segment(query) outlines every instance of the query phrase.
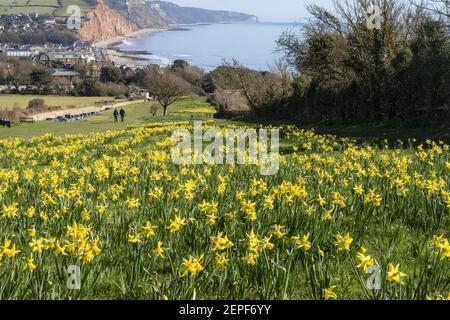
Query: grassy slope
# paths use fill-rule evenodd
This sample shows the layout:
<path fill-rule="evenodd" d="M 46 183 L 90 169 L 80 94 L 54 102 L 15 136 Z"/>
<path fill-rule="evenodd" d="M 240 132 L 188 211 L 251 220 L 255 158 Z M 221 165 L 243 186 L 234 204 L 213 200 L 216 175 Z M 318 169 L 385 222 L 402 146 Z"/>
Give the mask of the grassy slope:
<path fill-rule="evenodd" d="M 14 107 L 19 107 L 24 110 L 28 105 L 29 101 L 36 98 L 43 99 L 48 106 L 58 106 L 65 107 L 73 105 L 79 107 L 86 107 L 94 105 L 96 101 L 112 100 L 115 98 L 111 97 L 82 97 L 60 96 L 47 96 L 25 95 L 0 95 L 0 110 L 10 109 Z"/>
<path fill-rule="evenodd" d="M 70 123 L 58 123 L 47 121 L 40 121 L 32 124 L 24 123 L 10 129 L 6 128 L 0 127 L 0 138 L 15 137 L 29 138 L 35 136 L 51 133 L 57 135 L 84 133 L 97 131 L 116 130 L 124 129 L 129 125 L 137 125 L 149 122 L 172 121 L 200 119 L 204 120 L 208 118 L 208 114 L 187 111 L 190 109 L 204 108 L 210 105 L 202 98 L 195 97 L 181 100 L 169 108 L 169 115 L 165 117 L 161 114 L 162 110 L 158 110 L 158 114 L 154 117 L 149 114 L 149 103 L 142 103 L 131 105 L 126 107 L 127 116 L 124 124 L 114 124 L 113 119 L 112 110 L 104 112 L 98 115 L 82 120 Z"/>
<path fill-rule="evenodd" d="M 0 137 L 15 136 L 26 138 L 47 133 L 62 135 L 68 133 L 84 133 L 96 131 L 123 129 L 130 125 L 138 125 L 151 122 L 191 120 L 204 120 L 208 118 L 206 114 L 193 111 L 209 107 L 204 98 L 195 97 L 182 100 L 169 108 L 170 115 L 163 117 L 160 111 L 156 117 L 149 116 L 149 104 L 135 104 L 127 107 L 127 118 L 125 124 L 114 124 L 112 120 L 112 111 L 80 121 L 72 123 L 56 123 L 44 121 L 33 124 L 26 124 L 10 129 L 0 129 Z M 423 238 L 423 233 L 409 226 L 402 225 L 401 229 L 395 222 L 383 228 L 376 224 L 372 224 L 370 230 L 375 234 L 385 234 L 380 240 L 369 238 L 377 243 L 375 247 L 380 246 L 384 247 L 388 245 L 381 243 L 382 239 L 396 239 L 396 261 L 401 261 L 403 270 L 410 275 L 414 271 L 405 268 L 414 264 L 414 258 L 410 255 L 409 243 L 420 243 Z M 103 274 L 96 292 L 96 298 L 131 298 L 135 297 L 133 292 L 122 293 L 112 284 L 114 282 Z M 346 283 L 345 287 L 339 284 L 340 296 L 348 298 L 363 298 L 355 279 L 351 280 L 347 278 L 351 275 L 343 273 L 337 284 Z M 312 298 L 304 293 L 308 285 L 297 267 L 291 278 L 292 281 L 298 284 L 298 291 L 293 289 L 291 298 Z M 336 127 L 328 126 L 327 130 L 334 133 L 338 131 L 343 134 L 351 133 L 360 135 L 364 133 L 362 127 Z M 375 135 L 384 130 L 368 127 L 366 134 Z M 146 146 L 138 146 L 135 148 L 146 147 L 152 147 L 153 141 L 147 141 Z M 142 291 L 136 295 L 141 298 L 148 294 Z M 395 215 L 400 215 L 403 211 L 394 211 Z M 120 282 L 116 275 L 115 281 Z M 405 151 L 404 156 L 411 151 Z M 283 141 L 284 145 L 290 141 Z"/>
<path fill-rule="evenodd" d="M 449 128 L 429 127 L 421 127 L 392 125 L 332 125 L 320 123 L 299 125 L 301 128 L 312 129 L 319 133 L 356 138 L 361 141 L 380 140 L 387 139 L 391 141 L 398 139 L 416 138 L 420 141 L 427 139 L 450 141 L 450 132 Z M 72 123 L 57 123 L 44 121 L 33 124 L 21 124 L 11 129 L 0 127 L 0 138 L 13 137 L 22 137 L 27 138 L 48 133 L 59 135 L 70 133 L 81 133 L 120 129 L 125 126 L 113 124 L 112 110 L 93 117 Z M 126 125 L 138 125 L 148 122 L 173 121 L 201 119 L 206 119 L 208 115 L 196 112 L 188 113 L 188 109 L 202 109 L 210 106 L 203 98 L 195 97 L 182 100 L 169 108 L 169 116 L 163 117 L 160 109 L 156 117 L 151 116 L 149 112 L 149 104 L 139 104 L 126 106 L 128 115 Z M 103 98 L 63 97 L 45 98 L 47 105 L 73 105 L 82 106 L 86 104 L 90 104 Z M 18 102 L 22 105 L 27 105 L 30 96 L 18 96 L 10 97 L 3 95 L 0 99 L 0 109 L 10 103 Z M 248 124 L 251 122 L 244 122 L 234 121 L 235 124 Z M 222 120 L 218 123 L 226 123 L 230 120 Z"/>
<path fill-rule="evenodd" d="M 390 141 L 394 141 L 397 139 L 404 140 L 410 138 L 414 138 L 421 142 L 427 139 L 437 140 L 450 141 L 450 130 L 445 126 L 420 126 L 396 124 L 382 124 L 378 125 L 374 124 L 367 124 L 349 125 L 347 124 L 337 125 L 309 124 L 307 125 L 302 125 L 303 128 L 310 129 L 314 128 L 317 133 L 324 134 L 333 134 L 339 136 L 351 137 L 361 141 L 386 139 Z"/>
<path fill-rule="evenodd" d="M 70 5 L 76 5 L 80 7 L 83 13 L 90 10 L 91 8 L 85 1 L 81 0 L 63 0 L 63 7 L 58 9 L 58 4 L 57 0 L 2 0 L 0 6 L 0 14 L 17 14 L 22 13 L 24 14 L 29 13 L 48 14 L 52 15 L 56 17 L 63 17 L 68 16 L 67 9 Z"/>

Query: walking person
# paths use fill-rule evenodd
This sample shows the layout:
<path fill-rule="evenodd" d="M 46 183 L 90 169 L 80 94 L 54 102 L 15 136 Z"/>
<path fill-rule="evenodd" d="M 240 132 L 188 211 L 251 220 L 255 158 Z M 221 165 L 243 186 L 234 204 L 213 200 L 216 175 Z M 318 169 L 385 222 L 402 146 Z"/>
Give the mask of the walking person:
<path fill-rule="evenodd" d="M 124 121 L 126 114 L 124 109 L 122 108 L 121 107 L 120 112 L 121 122 L 125 122 Z"/>
<path fill-rule="evenodd" d="M 117 123 L 118 121 L 118 113 L 117 108 L 115 108 L 113 113 L 114 119 L 114 123 Z"/>

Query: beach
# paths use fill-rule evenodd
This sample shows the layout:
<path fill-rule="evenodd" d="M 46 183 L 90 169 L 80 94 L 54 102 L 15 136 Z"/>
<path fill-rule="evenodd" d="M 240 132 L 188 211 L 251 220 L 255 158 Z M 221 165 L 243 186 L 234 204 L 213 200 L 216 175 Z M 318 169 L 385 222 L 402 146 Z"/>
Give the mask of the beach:
<path fill-rule="evenodd" d="M 111 39 L 102 41 L 95 43 L 98 48 L 102 48 L 109 59 L 117 65 L 135 64 L 137 63 L 141 64 L 147 60 L 149 60 L 149 56 L 151 53 L 139 51 L 138 53 L 128 52 L 130 51 L 125 52 L 119 49 L 116 49 L 116 46 L 124 40 L 141 36 L 145 36 L 154 33 L 166 31 L 169 29 L 146 29 L 141 29 L 125 36 L 121 36 L 115 37 Z"/>
<path fill-rule="evenodd" d="M 164 66 L 172 64 L 176 60 L 181 59 L 206 71 L 210 71 L 222 65 L 224 61 L 235 59 L 251 69 L 265 71 L 269 70 L 271 65 L 277 57 L 276 48 L 276 42 L 285 30 L 292 28 L 294 24 L 284 23 L 271 23 L 223 23 L 170 26 L 169 32 L 153 32 L 149 35 L 141 33 L 139 37 L 129 38 L 108 48 L 116 51 L 110 53 L 112 59 L 118 63 L 123 64 L 127 62 L 137 65 L 154 64 Z M 130 61 L 130 52 L 133 58 L 144 58 L 144 61 Z M 142 57 L 136 56 L 143 53 Z"/>

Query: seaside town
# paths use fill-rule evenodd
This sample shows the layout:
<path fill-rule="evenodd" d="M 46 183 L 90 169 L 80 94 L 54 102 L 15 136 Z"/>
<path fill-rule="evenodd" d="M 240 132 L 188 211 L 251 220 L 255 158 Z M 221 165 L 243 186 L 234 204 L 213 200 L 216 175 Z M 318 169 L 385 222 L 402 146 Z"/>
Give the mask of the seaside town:
<path fill-rule="evenodd" d="M 74 88 L 74 83 L 88 79 L 99 79 L 102 68 L 113 67 L 119 68 L 125 76 L 130 77 L 134 75 L 137 70 L 143 68 L 142 63 L 138 64 L 132 63 L 135 58 L 131 56 L 127 59 L 129 63 L 118 64 L 109 57 L 107 48 L 102 48 L 95 45 L 77 41 L 69 45 L 50 43 L 42 45 L 19 45 L 15 43 L 0 43 L 0 72 L 2 76 L 0 89 L 0 93 L 36 93 L 43 88 L 36 83 L 30 84 L 25 82 L 13 81 L 14 76 L 13 65 L 23 63 L 30 62 L 33 68 L 39 69 L 41 73 L 47 72 L 55 85 L 51 88 L 52 94 L 63 91 L 68 92 Z M 30 32 L 37 30 L 53 31 L 57 28 L 55 20 L 47 17 L 41 17 L 35 13 L 30 14 L 20 14 L 15 16 L 5 15 L 0 15 L 0 32 L 17 32 L 21 31 Z"/>
<path fill-rule="evenodd" d="M 156 99 L 156 92 L 165 91 L 173 95 L 190 95 L 211 96 L 215 88 L 208 72 L 181 59 L 172 60 L 169 64 L 152 58 L 152 54 L 146 50 L 120 49 L 119 45 L 126 39 L 148 35 L 152 33 L 173 30 L 189 30 L 179 27 L 188 24 L 234 22 L 240 21 L 255 22 L 257 17 L 242 13 L 181 7 L 172 3 L 160 1 L 84 0 L 76 1 L 56 0 L 43 3 L 35 0 L 0 2 L 0 93 L 3 97 L 0 113 L 0 125 L 12 127 L 20 123 L 45 119 L 57 121 L 82 119 L 93 112 L 97 114 L 121 102 L 137 100 L 147 101 L 152 100 L 175 102 L 175 96 Z M 84 110 L 74 102 L 76 97 L 85 97 L 95 107 L 91 110 Z M 152 106 L 151 114 L 157 114 L 156 109 L 161 109 L 165 115 L 169 104 L 162 102 L 159 108 Z M 53 97 L 66 97 L 59 104 Z M 237 96 L 237 90 L 231 90 L 230 95 Z M 7 95 L 17 95 L 8 100 Z M 103 97 L 100 102 L 94 97 Z"/>

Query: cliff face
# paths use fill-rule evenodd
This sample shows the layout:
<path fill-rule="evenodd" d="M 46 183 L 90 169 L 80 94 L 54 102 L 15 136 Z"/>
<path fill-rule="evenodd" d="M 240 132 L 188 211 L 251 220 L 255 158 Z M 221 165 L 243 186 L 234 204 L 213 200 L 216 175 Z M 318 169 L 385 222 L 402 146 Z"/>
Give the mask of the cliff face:
<path fill-rule="evenodd" d="M 86 20 L 79 32 L 79 37 L 81 41 L 97 42 L 111 39 L 118 36 L 125 36 L 139 29 L 137 25 L 131 21 L 125 18 L 122 14 L 105 4 L 104 0 L 97 0 L 97 4 L 94 10 L 86 14 Z"/>
<path fill-rule="evenodd" d="M 207 23 L 212 23 L 252 21 L 257 22 L 258 20 L 257 16 L 229 11 L 209 10 L 190 7 L 183 7 L 169 2 L 161 1 L 150 1 L 145 5 L 150 8 L 154 15 L 160 16 L 162 18 L 169 24 L 184 24 Z"/>
<path fill-rule="evenodd" d="M 141 4 L 133 3 L 135 4 L 128 3 L 127 14 L 129 19 L 133 21 L 139 28 L 155 28 L 157 29 L 168 28 L 169 26 L 165 19 L 163 15 L 160 15 L 152 10 L 152 8 L 147 4 Z"/>
<path fill-rule="evenodd" d="M 170 24 L 184 24 L 207 23 L 233 22 L 248 21 L 258 21 L 257 17 L 253 15 L 227 11 L 209 10 L 197 8 L 180 6 L 171 2 L 163 1 L 126 0 L 125 0 L 106 0 L 111 7 L 119 11 L 125 16 L 136 24 L 141 28 L 162 28 L 166 27 Z"/>
<path fill-rule="evenodd" d="M 170 24 L 220 23 L 224 22 L 259 21 L 256 16 L 234 12 L 209 10 L 187 7 L 182 7 L 172 3 L 163 1 L 123 0 L 96 0 L 97 4 L 94 10 L 86 14 L 86 20 L 79 32 L 79 38 L 83 41 L 97 42 L 111 39 L 120 36 L 126 36 L 135 31 L 145 28 L 153 28 L 157 29 L 168 28 Z"/>

